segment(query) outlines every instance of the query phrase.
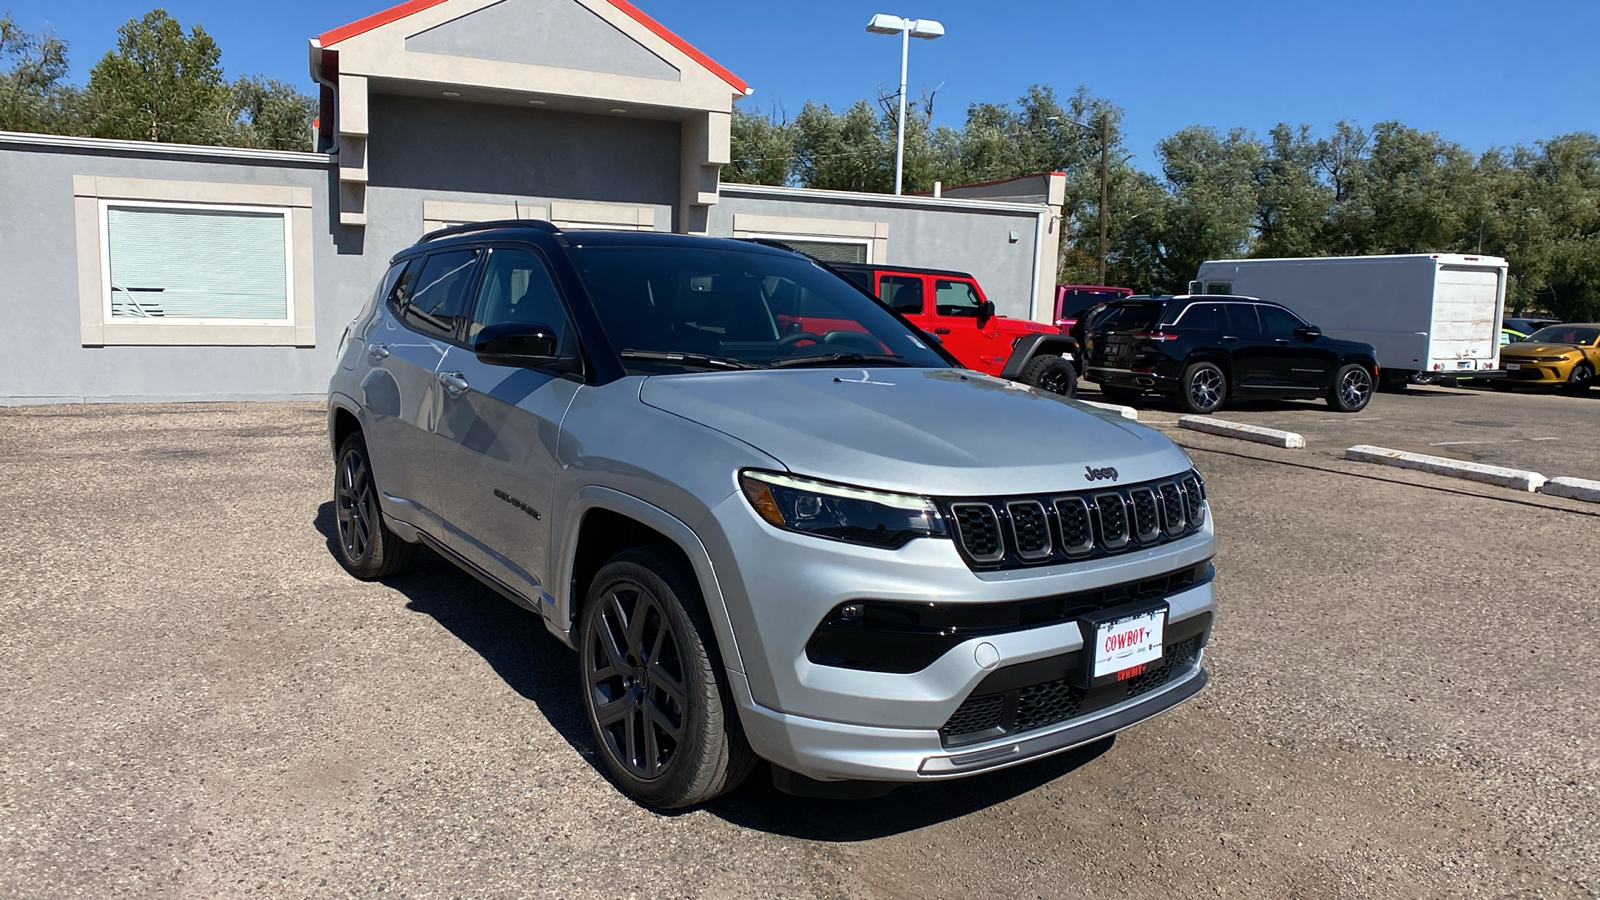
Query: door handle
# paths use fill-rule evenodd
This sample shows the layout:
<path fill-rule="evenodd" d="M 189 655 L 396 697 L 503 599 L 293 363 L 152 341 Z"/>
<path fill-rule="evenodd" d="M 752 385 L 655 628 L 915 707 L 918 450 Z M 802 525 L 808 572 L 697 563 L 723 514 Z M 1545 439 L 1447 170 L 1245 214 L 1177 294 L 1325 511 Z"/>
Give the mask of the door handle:
<path fill-rule="evenodd" d="M 368 352 L 370 357 L 376 360 L 382 360 L 390 357 L 390 351 L 387 344 L 378 343 L 369 345 Z"/>
<path fill-rule="evenodd" d="M 1236 336 L 1226 335 L 1221 338 L 1222 341 L 1229 342 L 1236 342 L 1240 339 Z"/>
<path fill-rule="evenodd" d="M 458 396 L 470 389 L 470 385 L 461 372 L 441 372 L 438 376 L 439 381 L 452 396 Z"/>
<path fill-rule="evenodd" d="M 1277 338 L 1273 341 L 1278 344 L 1286 345 L 1290 343 L 1289 339 L 1283 338 Z"/>
<path fill-rule="evenodd" d="M 946 335 L 951 333 L 951 329 L 947 327 L 936 327 L 935 330 L 935 334 Z"/>

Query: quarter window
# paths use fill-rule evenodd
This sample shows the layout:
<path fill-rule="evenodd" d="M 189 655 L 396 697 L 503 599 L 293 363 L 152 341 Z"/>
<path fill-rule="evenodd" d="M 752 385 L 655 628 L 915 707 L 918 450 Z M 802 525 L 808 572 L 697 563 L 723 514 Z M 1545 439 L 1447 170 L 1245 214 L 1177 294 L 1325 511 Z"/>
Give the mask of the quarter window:
<path fill-rule="evenodd" d="M 1219 304 L 1211 303 L 1193 305 L 1183 313 L 1177 326 L 1185 330 L 1212 332 L 1220 330 L 1224 319 L 1223 311 Z"/>
<path fill-rule="evenodd" d="M 474 249 L 436 253 L 427 258 L 402 308 L 404 319 L 418 330 L 446 337 L 454 336 L 458 321 L 464 314 L 479 251 Z M 408 291 L 412 285 L 403 285 Z M 397 293 L 403 286 L 397 285 Z"/>

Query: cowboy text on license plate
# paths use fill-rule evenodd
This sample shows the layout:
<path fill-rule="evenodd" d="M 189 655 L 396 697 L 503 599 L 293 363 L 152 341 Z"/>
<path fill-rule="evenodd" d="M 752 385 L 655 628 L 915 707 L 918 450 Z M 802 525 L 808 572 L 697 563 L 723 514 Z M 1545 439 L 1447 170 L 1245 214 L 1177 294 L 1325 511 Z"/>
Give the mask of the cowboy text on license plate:
<path fill-rule="evenodd" d="M 1096 633 L 1093 677 L 1097 678 L 1160 659 L 1162 654 L 1166 610 L 1157 610 L 1100 624 Z"/>

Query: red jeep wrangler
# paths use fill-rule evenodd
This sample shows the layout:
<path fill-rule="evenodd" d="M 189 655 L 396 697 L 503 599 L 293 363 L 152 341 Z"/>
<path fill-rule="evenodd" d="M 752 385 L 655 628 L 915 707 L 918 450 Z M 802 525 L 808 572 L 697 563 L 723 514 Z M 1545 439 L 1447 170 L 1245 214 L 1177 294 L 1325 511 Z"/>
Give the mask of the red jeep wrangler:
<path fill-rule="evenodd" d="M 1057 328 L 1031 321 L 999 316 L 972 275 L 960 272 L 893 266 L 836 262 L 825 264 L 863 288 L 925 332 L 938 338 L 943 347 L 969 368 L 1031 385 L 1069 397 L 1075 396 L 1077 385 L 1077 343 Z"/>

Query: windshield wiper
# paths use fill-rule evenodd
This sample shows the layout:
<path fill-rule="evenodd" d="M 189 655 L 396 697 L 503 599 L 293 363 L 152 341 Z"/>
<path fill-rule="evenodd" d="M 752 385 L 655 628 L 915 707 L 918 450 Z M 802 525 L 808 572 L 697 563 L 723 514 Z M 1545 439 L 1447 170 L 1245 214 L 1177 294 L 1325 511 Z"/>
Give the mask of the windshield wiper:
<path fill-rule="evenodd" d="M 759 369 L 761 366 L 732 358 L 716 357 L 700 354 L 671 351 L 624 349 L 617 354 L 624 359 L 636 359 L 658 361 L 717 369 Z"/>
<path fill-rule="evenodd" d="M 772 368 L 827 364 L 841 362 L 878 362 L 901 365 L 912 365 L 902 362 L 903 356 L 891 354 L 869 354 L 858 352 L 834 352 L 830 353 L 793 357 L 774 361 L 770 364 Z"/>

